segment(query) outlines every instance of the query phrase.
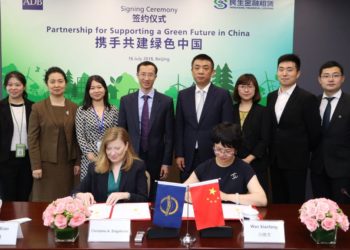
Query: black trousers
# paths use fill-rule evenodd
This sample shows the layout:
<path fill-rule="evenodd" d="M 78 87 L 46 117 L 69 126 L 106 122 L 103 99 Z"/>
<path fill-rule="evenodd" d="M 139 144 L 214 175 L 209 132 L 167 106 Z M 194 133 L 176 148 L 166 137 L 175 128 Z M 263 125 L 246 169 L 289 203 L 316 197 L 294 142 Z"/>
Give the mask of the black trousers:
<path fill-rule="evenodd" d="M 323 169 L 322 173 L 317 173 L 311 172 L 311 179 L 313 194 L 315 198 L 319 198 L 324 197 L 332 200 L 340 204 L 350 204 L 350 197 L 346 193 L 350 193 L 350 178 L 346 177 L 342 178 L 333 178 L 329 177 Z M 346 194 L 345 192 L 341 190 L 345 190 Z"/>
<path fill-rule="evenodd" d="M 33 181 L 31 168 L 28 151 L 26 151 L 26 156 L 23 158 L 15 158 L 15 152 L 10 152 L 10 160 L 0 163 L 0 184 L 2 185 L 3 199 L 5 201 L 28 201 L 32 188 Z"/>
<path fill-rule="evenodd" d="M 273 203 L 301 204 L 305 201 L 306 181 L 307 173 L 307 169 L 297 169 L 293 170 L 287 169 L 280 169 L 275 161 L 271 168 L 271 177 L 272 195 L 272 199 Z"/>

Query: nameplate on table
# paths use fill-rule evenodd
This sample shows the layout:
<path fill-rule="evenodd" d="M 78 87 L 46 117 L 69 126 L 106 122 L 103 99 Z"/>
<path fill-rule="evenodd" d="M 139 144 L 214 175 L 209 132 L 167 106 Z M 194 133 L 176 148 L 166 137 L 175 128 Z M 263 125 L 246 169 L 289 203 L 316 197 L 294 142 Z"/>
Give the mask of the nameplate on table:
<path fill-rule="evenodd" d="M 244 225 L 244 242 L 257 243 L 285 243 L 285 239 L 284 220 L 244 220 L 243 227 Z"/>
<path fill-rule="evenodd" d="M 18 233 L 22 234 L 21 228 L 20 228 L 20 224 L 17 222 L 0 222 L 0 245 L 16 245 L 16 240 L 18 236 Z"/>
<path fill-rule="evenodd" d="M 131 221 L 127 219 L 120 219 L 116 220 L 110 219 L 104 219 L 102 220 L 90 220 L 89 229 L 88 242 L 129 242 L 131 233 Z"/>

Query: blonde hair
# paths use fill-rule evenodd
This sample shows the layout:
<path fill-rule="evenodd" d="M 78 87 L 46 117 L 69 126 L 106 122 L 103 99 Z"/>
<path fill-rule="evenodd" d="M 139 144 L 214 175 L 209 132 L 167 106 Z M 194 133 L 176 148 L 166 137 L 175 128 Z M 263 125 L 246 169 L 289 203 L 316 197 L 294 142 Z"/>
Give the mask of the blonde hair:
<path fill-rule="evenodd" d="M 120 127 L 113 127 L 106 130 L 104 135 L 102 141 L 98 156 L 97 158 L 95 171 L 98 173 L 105 173 L 111 169 L 111 163 L 107 156 L 106 152 L 106 148 L 109 143 L 115 140 L 119 139 L 123 141 L 126 146 L 127 144 L 127 150 L 124 157 L 124 162 L 121 169 L 128 172 L 131 168 L 134 161 L 139 159 L 134 150 L 131 144 L 129 136 L 127 132 L 124 128 Z"/>

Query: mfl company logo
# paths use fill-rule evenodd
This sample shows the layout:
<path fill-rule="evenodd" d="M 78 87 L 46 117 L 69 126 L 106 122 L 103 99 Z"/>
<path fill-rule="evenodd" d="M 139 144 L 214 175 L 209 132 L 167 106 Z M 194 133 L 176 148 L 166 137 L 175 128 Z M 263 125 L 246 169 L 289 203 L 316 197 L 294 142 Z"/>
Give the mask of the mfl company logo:
<path fill-rule="evenodd" d="M 225 0 L 214 0 L 214 7 L 218 9 L 226 9 L 228 6 L 227 2 L 229 1 Z"/>
<path fill-rule="evenodd" d="M 229 0 L 213 0 L 214 6 L 214 8 L 219 9 L 262 9 L 269 10 L 274 9 L 274 2 L 275 0 Z"/>
<path fill-rule="evenodd" d="M 22 9 L 25 10 L 43 10 L 43 1 L 45 0 L 22 0 Z"/>

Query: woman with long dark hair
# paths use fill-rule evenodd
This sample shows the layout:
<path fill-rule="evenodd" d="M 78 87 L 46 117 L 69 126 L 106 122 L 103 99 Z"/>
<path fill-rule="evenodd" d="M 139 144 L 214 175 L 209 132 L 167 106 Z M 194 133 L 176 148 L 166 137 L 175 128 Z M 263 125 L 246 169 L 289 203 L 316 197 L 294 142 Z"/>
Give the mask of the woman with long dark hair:
<path fill-rule="evenodd" d="M 98 75 L 93 75 L 88 78 L 86 86 L 83 106 L 78 108 L 76 116 L 76 132 L 79 145 L 82 152 L 81 169 L 80 179 L 82 179 L 86 176 L 89 164 L 96 161 L 98 152 L 102 138 L 106 130 L 107 129 L 118 125 L 118 110 L 108 102 L 108 91 L 107 86 L 103 78 Z"/>

